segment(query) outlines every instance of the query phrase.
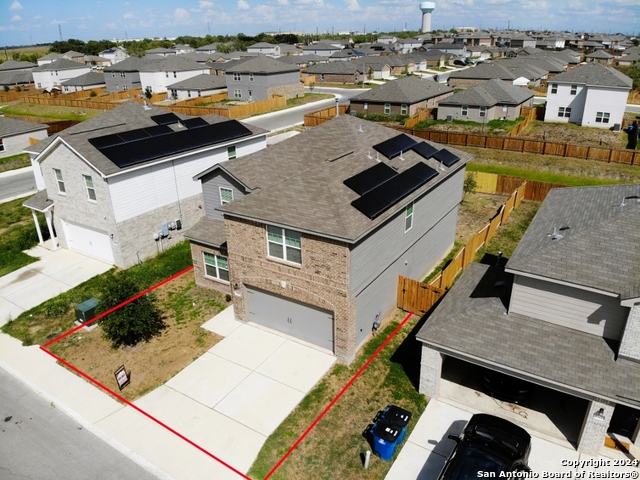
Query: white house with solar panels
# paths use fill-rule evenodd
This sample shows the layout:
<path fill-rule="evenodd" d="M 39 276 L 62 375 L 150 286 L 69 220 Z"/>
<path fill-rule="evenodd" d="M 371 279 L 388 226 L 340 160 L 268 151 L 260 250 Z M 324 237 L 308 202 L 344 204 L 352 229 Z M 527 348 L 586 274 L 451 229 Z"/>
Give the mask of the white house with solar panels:
<path fill-rule="evenodd" d="M 45 214 L 53 246 L 75 250 L 123 268 L 133 265 L 160 252 L 182 240 L 184 231 L 197 223 L 204 215 L 201 185 L 192 178 L 206 168 L 256 152 L 266 147 L 266 131 L 222 116 L 187 117 L 135 102 L 129 102 L 118 108 L 81 123 L 25 149 L 31 156 L 39 192 L 22 204 L 38 215 Z M 43 233 L 36 221 L 35 225 L 42 244 Z"/>
<path fill-rule="evenodd" d="M 258 323 L 313 344 L 348 362 L 387 315 L 395 309 L 398 275 L 421 279 L 446 256 L 454 243 L 458 209 L 462 198 L 465 167 L 470 154 L 429 142 L 350 116 L 342 116 L 287 140 L 233 162 L 222 162 L 200 172 L 196 177 L 202 184 L 205 214 L 184 236 L 190 240 L 197 284 L 232 293 L 235 314 L 241 321 Z"/>

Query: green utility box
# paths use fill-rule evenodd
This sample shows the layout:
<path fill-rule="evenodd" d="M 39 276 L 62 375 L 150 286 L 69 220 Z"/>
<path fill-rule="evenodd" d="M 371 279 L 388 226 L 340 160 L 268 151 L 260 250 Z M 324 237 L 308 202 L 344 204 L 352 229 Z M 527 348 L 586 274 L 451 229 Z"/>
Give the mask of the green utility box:
<path fill-rule="evenodd" d="M 93 319 L 96 315 L 96 309 L 99 303 L 99 299 L 94 297 L 84 302 L 79 304 L 75 306 L 76 319 L 81 323 L 85 323 Z"/>

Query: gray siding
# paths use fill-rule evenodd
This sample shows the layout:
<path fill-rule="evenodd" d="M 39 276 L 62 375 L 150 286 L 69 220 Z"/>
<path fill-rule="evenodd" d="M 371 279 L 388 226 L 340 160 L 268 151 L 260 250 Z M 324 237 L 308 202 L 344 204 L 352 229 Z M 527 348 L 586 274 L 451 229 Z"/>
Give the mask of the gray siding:
<path fill-rule="evenodd" d="M 268 99 L 268 91 L 272 87 L 296 84 L 300 84 L 300 72 L 289 72 L 276 74 L 264 75 L 254 74 L 251 82 L 249 73 L 241 73 L 241 81 L 234 80 L 233 73 L 229 72 L 226 75 L 226 80 L 229 99 L 234 99 L 234 90 L 239 88 L 242 92 L 242 99 L 246 101 L 250 98 L 249 91 L 251 89 L 251 99 L 255 101 Z"/>
<path fill-rule="evenodd" d="M 458 208 L 456 206 L 437 224 L 390 265 L 361 292 L 356 298 L 356 341 L 358 346 L 367 339 L 377 315 L 382 319 L 397 306 L 397 284 L 399 275 L 421 280 L 431 269 L 435 267 L 448 252 L 455 238 Z"/>
<path fill-rule="evenodd" d="M 225 187 L 233 189 L 233 196 L 234 200 L 241 198 L 245 195 L 243 189 L 237 182 L 221 172 L 214 172 L 207 175 L 202 178 L 202 187 L 205 209 L 205 216 L 214 220 L 224 221 L 223 213 L 215 209 L 221 206 L 220 195 L 220 187 Z"/>
<path fill-rule="evenodd" d="M 126 90 L 133 90 L 141 87 L 140 75 L 139 72 L 124 72 L 125 76 L 121 77 L 121 72 L 117 71 L 108 71 L 104 73 L 104 77 L 106 88 L 108 93 L 119 91 L 124 91 L 126 85 Z"/>
<path fill-rule="evenodd" d="M 509 309 L 510 313 L 517 313 L 588 333 L 620 341 L 629 310 L 621 306 L 619 299 L 579 289 L 522 276 L 516 275 Z"/>
<path fill-rule="evenodd" d="M 445 217 L 457 208 L 462 198 L 464 175 L 464 167 L 414 202 L 413 228 L 405 234 L 404 230 L 405 214 L 404 208 L 382 227 L 353 247 L 351 253 L 351 264 L 350 281 L 352 298 L 356 297 L 375 279 L 380 276 L 387 266 L 391 265 L 407 252 Z M 444 256 L 455 239 L 455 231 L 449 237 L 442 236 L 433 239 L 433 249 L 437 252 L 436 257 Z M 414 275 L 408 274 L 414 278 L 424 273 L 432 266 L 430 258 L 410 259 L 417 262 Z"/>

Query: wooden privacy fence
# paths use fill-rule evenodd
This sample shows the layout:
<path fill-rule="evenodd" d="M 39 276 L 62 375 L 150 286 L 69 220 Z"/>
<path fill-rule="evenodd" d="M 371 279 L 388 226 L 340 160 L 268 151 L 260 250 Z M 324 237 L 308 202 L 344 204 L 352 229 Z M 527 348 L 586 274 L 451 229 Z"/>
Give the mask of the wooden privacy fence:
<path fill-rule="evenodd" d="M 327 108 L 312 112 L 304 115 L 304 126 L 310 127 L 314 127 L 322 124 L 336 117 L 336 107 L 332 106 Z M 339 115 L 344 115 L 348 113 L 349 109 L 349 105 L 339 105 Z"/>
<path fill-rule="evenodd" d="M 197 116 L 212 114 L 218 114 L 232 119 L 245 118 L 254 115 L 271 111 L 280 108 L 286 107 L 286 97 L 282 96 L 274 96 L 273 98 L 239 105 L 233 105 L 217 107 L 209 106 L 197 106 L 183 105 L 181 101 L 179 104 L 163 106 L 163 108 L 179 113 L 188 115 Z M 227 98 L 227 93 L 223 94 L 216 94 L 218 99 L 212 101 L 219 101 Z M 202 103 L 205 97 L 200 97 L 199 101 L 193 103 Z M 219 96 L 224 94 L 224 98 Z"/>
<path fill-rule="evenodd" d="M 527 184 L 526 180 L 512 193 L 506 203 L 502 205 L 494 217 L 470 239 L 464 247 L 460 249 L 451 261 L 436 278 L 426 283 L 400 276 L 398 280 L 398 292 L 397 307 L 406 311 L 413 311 L 420 314 L 426 313 L 452 285 L 457 275 L 468 267 L 472 262 L 478 250 L 488 242 L 495 234 L 499 226 L 505 222 L 513 210 L 519 206 L 524 196 Z"/>
<path fill-rule="evenodd" d="M 65 120 L 51 119 L 39 117 L 32 116 L 4 115 L 8 118 L 14 118 L 19 120 L 42 124 L 46 124 L 48 136 L 52 135 L 68 128 L 81 122 L 80 121 L 74 120 Z M 36 143 L 40 141 L 39 138 Z"/>
<path fill-rule="evenodd" d="M 517 125 L 509 132 L 508 136 L 513 137 L 518 135 L 529 125 L 531 121 L 537 119 L 537 109 L 534 107 L 521 107 L 521 114 L 524 118 L 522 122 Z"/>
<path fill-rule="evenodd" d="M 437 109 L 433 108 L 429 108 L 427 109 L 422 109 L 418 111 L 415 115 L 406 120 L 404 126 L 408 128 L 413 128 L 419 123 L 424 121 L 431 120 L 435 119 L 435 113 Z"/>
<path fill-rule="evenodd" d="M 442 131 L 406 128 L 401 126 L 392 126 L 397 130 L 436 143 L 512 151 L 523 153 L 532 153 L 601 161 L 609 163 L 619 163 L 631 165 L 640 165 L 640 152 L 632 150 L 613 149 L 596 146 L 575 145 L 564 143 L 552 142 L 534 138 L 518 138 L 449 131 Z"/>
<path fill-rule="evenodd" d="M 476 183 L 475 191 L 479 193 L 483 193 L 503 195 L 508 195 L 523 184 L 524 178 L 481 172 L 471 172 L 467 171 L 465 176 L 474 176 Z M 538 201 L 543 201 L 548 193 L 553 188 L 559 188 L 566 187 L 566 185 L 527 180 L 523 196 L 523 200 Z"/>

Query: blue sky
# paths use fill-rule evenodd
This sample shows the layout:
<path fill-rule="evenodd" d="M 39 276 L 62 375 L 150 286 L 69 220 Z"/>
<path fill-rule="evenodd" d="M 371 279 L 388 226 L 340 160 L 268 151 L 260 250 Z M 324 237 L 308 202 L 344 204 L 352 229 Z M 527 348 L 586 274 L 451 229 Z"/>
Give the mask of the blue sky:
<path fill-rule="evenodd" d="M 60 39 L 58 25 L 62 31 L 62 39 L 74 38 L 85 40 L 115 39 L 188 35 L 197 36 L 241 33 L 252 35 L 265 31 L 296 31 L 304 33 L 351 31 L 383 31 L 418 30 L 421 24 L 420 0 L 140 0 L 130 1 L 108 0 L 0 0 L 0 46 L 51 42 Z M 448 29 L 461 26 L 476 26 L 482 28 L 500 28 L 539 29 L 640 34 L 640 0 L 435 0 L 436 8 L 432 15 L 432 29 Z"/>

